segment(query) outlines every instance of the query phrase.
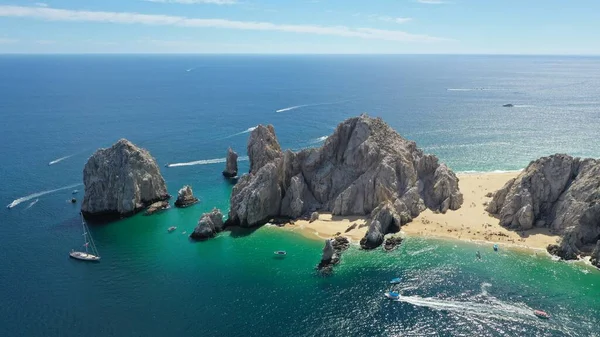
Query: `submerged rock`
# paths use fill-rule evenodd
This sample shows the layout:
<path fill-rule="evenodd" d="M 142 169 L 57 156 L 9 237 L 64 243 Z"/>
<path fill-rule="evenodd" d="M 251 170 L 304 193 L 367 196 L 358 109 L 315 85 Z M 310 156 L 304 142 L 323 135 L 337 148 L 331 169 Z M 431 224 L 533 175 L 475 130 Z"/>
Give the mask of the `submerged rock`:
<path fill-rule="evenodd" d="M 223 176 L 227 177 L 228 178 L 232 178 L 237 177 L 238 173 L 238 166 L 237 161 L 238 157 L 237 153 L 232 150 L 229 146 L 227 153 L 225 170 L 222 172 Z"/>
<path fill-rule="evenodd" d="M 178 196 L 176 201 L 175 202 L 175 206 L 177 207 L 184 208 L 192 205 L 198 202 L 199 200 L 193 194 L 192 188 L 188 185 L 184 185 L 178 192 Z"/>
<path fill-rule="evenodd" d="M 233 225 L 248 226 L 262 225 L 268 218 L 282 215 L 296 217 L 318 210 L 339 215 L 369 215 L 381 204 L 389 205 L 393 210 L 394 217 L 385 217 L 377 224 L 371 223 L 368 242 L 368 246 L 379 245 L 384 240 L 378 238 L 378 231 L 383 235 L 391 231 L 397 231 L 402 224 L 410 221 L 427 207 L 438 212 L 458 209 L 464 200 L 458 188 L 458 179 L 452 171 L 438 161 L 435 156 L 424 154 L 413 142 L 406 140 L 380 119 L 363 115 L 345 120 L 320 148 L 307 149 L 299 152 L 282 151 L 272 126 L 257 126 L 250 135 L 248 143 L 248 153 L 250 161 L 250 173 L 243 175 L 231 193 L 229 220 Z"/>
<path fill-rule="evenodd" d="M 211 212 L 203 214 L 199 220 L 196 227 L 190 236 L 192 239 L 201 240 L 211 238 L 215 236 L 218 233 L 222 231 L 224 227 L 223 216 L 220 210 L 215 207 Z"/>
<path fill-rule="evenodd" d="M 600 161 L 593 159 L 581 159 L 562 154 L 557 154 L 532 161 L 518 177 L 509 181 L 496 193 L 486 209 L 491 214 L 498 218 L 502 226 L 517 230 L 526 230 L 534 227 L 548 227 L 562 236 L 560 244 L 549 247 L 548 251 L 565 259 L 574 259 L 580 254 L 589 254 L 600 237 L 600 181 Z"/>
<path fill-rule="evenodd" d="M 97 150 L 88 160 L 83 171 L 84 190 L 85 192 L 81 209 L 83 215 L 87 218 L 116 218 L 130 216 L 140 211 L 154 202 L 167 200 L 170 196 L 167 192 L 166 185 L 155 160 L 148 151 L 137 147 L 126 139 L 121 139 L 110 148 Z"/>
<path fill-rule="evenodd" d="M 148 207 L 145 212 L 145 215 L 151 215 L 156 213 L 162 210 L 168 209 L 170 206 L 168 201 L 159 201 L 154 203 L 149 206 Z"/>

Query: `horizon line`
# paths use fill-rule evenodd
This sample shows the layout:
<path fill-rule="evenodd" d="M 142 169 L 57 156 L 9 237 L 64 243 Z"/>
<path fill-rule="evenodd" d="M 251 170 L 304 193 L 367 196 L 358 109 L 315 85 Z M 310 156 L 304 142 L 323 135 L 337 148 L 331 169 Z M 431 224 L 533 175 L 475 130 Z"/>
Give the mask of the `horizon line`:
<path fill-rule="evenodd" d="M 255 52 L 175 52 L 171 53 L 167 52 L 43 52 L 35 53 L 13 52 L 0 52 L 0 56 L 13 55 L 33 56 L 54 55 L 129 55 L 133 56 L 135 55 L 178 56 L 176 55 L 189 56 L 193 55 L 202 56 L 220 55 L 259 56 L 350 56 L 570 56 L 593 57 L 600 57 L 600 54 L 583 54 L 539 53 L 309 53 L 279 53 L 275 52 L 271 53 Z"/>

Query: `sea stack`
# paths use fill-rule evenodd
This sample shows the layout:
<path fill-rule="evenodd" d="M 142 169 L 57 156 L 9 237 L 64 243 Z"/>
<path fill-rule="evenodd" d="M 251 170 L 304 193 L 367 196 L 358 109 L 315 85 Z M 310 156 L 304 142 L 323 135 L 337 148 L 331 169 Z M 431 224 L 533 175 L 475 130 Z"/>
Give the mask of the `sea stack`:
<path fill-rule="evenodd" d="M 226 161 L 226 165 L 225 169 L 222 173 L 224 177 L 228 178 L 232 178 L 237 177 L 238 171 L 238 166 L 237 161 L 238 157 L 237 152 L 233 151 L 231 147 L 229 147 L 227 153 Z"/>
<path fill-rule="evenodd" d="M 497 191 L 488 206 L 487 211 L 498 218 L 502 226 L 517 230 L 526 230 L 536 227 L 548 227 L 563 237 L 559 245 L 550 245 L 547 251 L 564 259 L 575 259 L 579 255 L 589 255 L 593 253 L 594 247 L 598 247 L 600 235 L 600 160 L 575 158 L 564 154 L 556 154 L 533 161 L 514 179 L 509 180 L 501 189 Z"/>
<path fill-rule="evenodd" d="M 330 212 L 336 215 L 370 215 L 378 221 L 372 221 L 363 243 L 364 248 L 373 248 L 382 244 L 384 234 L 398 231 L 400 226 L 410 221 L 426 208 L 443 213 L 450 209 L 455 210 L 461 206 L 463 198 L 458 188 L 458 177 L 434 156 L 422 153 L 414 142 L 404 139 L 381 119 L 362 115 L 343 121 L 321 147 L 303 150 L 299 152 L 282 151 L 272 126 L 258 125 L 250 135 L 247 148 L 250 162 L 250 172 L 242 176 L 232 192 L 230 203 L 229 224 L 249 227 L 263 224 L 270 218 L 280 216 L 295 218 L 309 215 L 314 211 Z"/>
<path fill-rule="evenodd" d="M 224 226 L 223 216 L 220 210 L 215 208 L 210 212 L 204 213 L 199 220 L 197 226 L 194 230 L 190 237 L 196 240 L 203 240 L 208 239 L 214 237 L 218 233 L 222 231 Z"/>
<path fill-rule="evenodd" d="M 97 150 L 88 160 L 83 170 L 84 196 L 81 209 L 83 216 L 89 219 L 111 219 L 130 216 L 142 210 L 147 206 L 156 202 L 169 199 L 165 182 L 161 174 L 155 159 L 144 149 L 137 147 L 126 139 L 122 139 L 109 148 Z"/>
<path fill-rule="evenodd" d="M 192 188 L 188 185 L 184 185 L 178 192 L 178 196 L 176 201 L 175 202 L 175 206 L 181 208 L 189 207 L 190 206 L 198 202 L 199 200 L 193 194 Z"/>

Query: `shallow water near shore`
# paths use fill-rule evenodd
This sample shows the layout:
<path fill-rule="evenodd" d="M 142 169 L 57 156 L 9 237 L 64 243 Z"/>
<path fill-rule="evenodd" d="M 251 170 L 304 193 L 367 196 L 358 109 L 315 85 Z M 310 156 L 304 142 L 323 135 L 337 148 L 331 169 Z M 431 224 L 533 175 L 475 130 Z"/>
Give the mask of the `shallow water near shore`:
<path fill-rule="evenodd" d="M 539 156 L 557 152 L 597 157 L 600 122 L 597 112 L 600 83 L 600 58 L 446 56 L 367 57 L 175 56 L 0 56 L 0 106 L 4 120 L 0 127 L 3 149 L 0 153 L 0 202 L 16 206 L 0 211 L 0 301 L 0 325 L 5 336 L 163 336 L 167 335 L 218 336 L 239 334 L 285 336 L 445 335 L 598 336 L 600 321 L 600 271 L 578 264 L 555 262 L 545 255 L 502 249 L 496 254 L 488 245 L 411 237 L 389 255 L 380 250 L 365 252 L 351 246 L 331 277 L 319 277 L 313 269 L 319 261 L 323 242 L 272 227 L 222 233 L 215 240 L 193 243 L 187 239 L 201 214 L 216 207 L 226 211 L 232 186 L 220 176 L 227 147 L 231 146 L 243 157 L 249 130 L 259 123 L 273 123 L 283 148 L 295 149 L 318 145 L 342 119 L 365 112 L 381 117 L 399 132 L 458 171 L 519 170 Z M 173 196 L 182 185 L 190 183 L 201 202 L 187 209 L 171 209 L 150 217 L 141 215 L 104 225 L 90 227 L 103 261 L 92 265 L 69 259 L 68 251 L 83 244 L 78 210 L 83 193 L 81 183 L 82 166 L 95 148 L 108 146 L 123 136 L 148 149 L 157 160 Z M 389 279 L 400 276 L 404 297 L 397 303 L 383 298 Z M 546 322 L 531 315 L 534 309 L 545 310 L 553 317 Z M 272 251 L 286 249 L 287 257 L 278 259 Z M 248 161 L 240 161 L 240 171 L 248 171 Z M 501 108 L 504 103 L 515 103 L 518 108 Z M 74 206 L 67 201 L 74 195 L 79 201 Z M 477 249 L 483 254 L 481 262 L 475 258 Z M 174 233 L 166 233 L 169 226 L 178 226 Z M 165 164 L 191 164 L 166 168 Z"/>

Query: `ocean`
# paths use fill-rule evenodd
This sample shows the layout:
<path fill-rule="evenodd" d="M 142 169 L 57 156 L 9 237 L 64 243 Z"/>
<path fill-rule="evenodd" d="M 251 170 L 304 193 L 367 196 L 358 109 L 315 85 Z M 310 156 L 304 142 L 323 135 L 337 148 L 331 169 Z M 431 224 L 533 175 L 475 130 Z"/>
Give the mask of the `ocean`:
<path fill-rule="evenodd" d="M 258 124 L 273 124 L 282 147 L 296 150 L 320 145 L 341 120 L 364 113 L 380 117 L 426 152 L 433 153 L 457 172 L 484 172 L 518 170 L 540 156 L 558 153 L 600 158 L 600 57 L 528 56 L 377 56 L 341 55 L 319 56 L 219 55 L 1 55 L 0 60 L 0 184 L 0 202 L 14 207 L 0 210 L 0 336 L 378 336 L 600 336 L 600 271 L 578 264 L 553 261 L 543 253 L 502 250 L 496 254 L 487 246 L 473 243 L 409 237 L 396 252 L 387 254 L 379 250 L 366 252 L 352 246 L 331 277 L 321 277 L 315 271 L 324 244 L 278 228 L 225 232 L 210 241 L 194 243 L 187 239 L 202 213 L 217 207 L 226 212 L 232 186 L 220 176 L 229 145 L 241 155 L 240 171 L 249 170 L 245 150 L 248 134 Z M 68 252 L 82 246 L 79 204 L 83 196 L 82 171 L 86 160 L 97 148 L 109 146 L 123 137 L 148 150 L 157 160 L 172 195 L 188 183 L 202 202 L 188 209 L 173 209 L 149 217 L 140 215 L 90 229 L 103 259 L 99 264 L 88 264 L 69 259 Z M 390 279 L 400 276 L 405 295 L 399 303 L 382 298 Z M 534 309 L 546 310 L 553 317 L 546 322 L 531 315 Z M 289 252 L 284 259 L 273 258 L 274 249 Z M 482 251 L 483 261 L 475 260 L 475 251 Z M 169 226 L 178 226 L 174 233 L 166 233 Z M 68 202 L 74 195 L 78 204 Z"/>

